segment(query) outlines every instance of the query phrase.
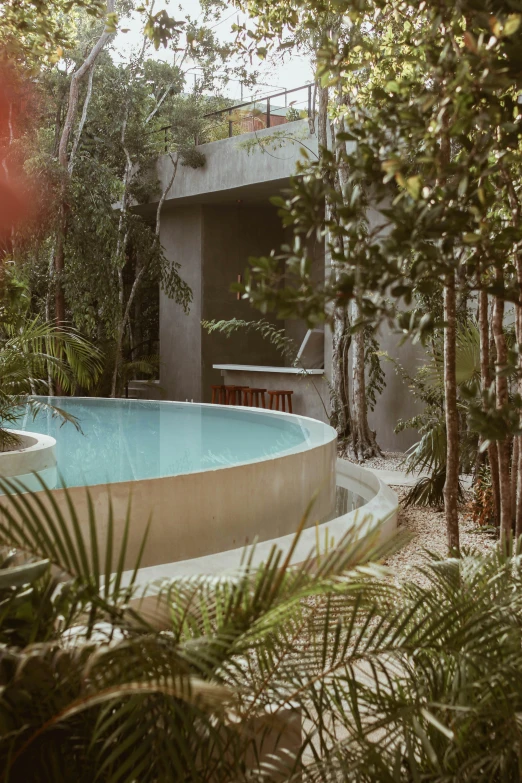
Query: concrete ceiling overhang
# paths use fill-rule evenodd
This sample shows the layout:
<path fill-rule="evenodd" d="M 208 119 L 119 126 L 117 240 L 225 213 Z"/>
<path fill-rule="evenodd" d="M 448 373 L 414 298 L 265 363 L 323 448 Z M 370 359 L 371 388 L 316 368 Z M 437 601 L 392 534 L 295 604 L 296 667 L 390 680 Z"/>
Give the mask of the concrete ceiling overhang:
<path fill-rule="evenodd" d="M 179 164 L 174 182 L 167 194 L 163 208 L 167 209 L 186 204 L 201 204 L 268 203 L 270 198 L 288 188 L 304 145 L 314 154 L 317 149 L 317 139 L 310 134 L 307 120 L 291 122 L 284 126 L 284 137 L 280 128 L 270 128 L 201 145 L 197 148 L 204 156 L 205 162 L 202 167 L 194 169 Z M 172 172 L 172 160 L 168 154 L 157 159 L 156 170 L 159 182 L 159 192 L 168 186 Z M 149 203 L 132 206 L 135 211 L 144 215 L 153 215 L 157 208 L 159 195 Z"/>
<path fill-rule="evenodd" d="M 280 195 L 290 187 L 290 178 L 283 179 L 226 189 L 219 191 L 183 196 L 166 200 L 163 210 L 168 211 L 179 206 L 192 204 L 211 205 L 254 204 L 268 204 L 272 197 Z M 157 202 L 156 203 L 133 205 L 133 211 L 144 216 L 152 216 L 156 214 Z"/>

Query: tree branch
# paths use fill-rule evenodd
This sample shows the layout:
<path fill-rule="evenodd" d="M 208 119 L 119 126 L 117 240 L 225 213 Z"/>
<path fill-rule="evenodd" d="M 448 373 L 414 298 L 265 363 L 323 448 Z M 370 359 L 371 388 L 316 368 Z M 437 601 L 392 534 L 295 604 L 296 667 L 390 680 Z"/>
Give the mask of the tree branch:
<path fill-rule="evenodd" d="M 86 96 L 84 102 L 81 119 L 78 127 L 69 160 L 68 167 L 68 173 L 70 177 L 73 173 L 76 154 L 86 121 L 88 109 L 92 95 L 95 64 L 93 64 L 90 69 Z"/>
<path fill-rule="evenodd" d="M 60 141 L 58 156 L 59 163 L 64 169 L 68 169 L 67 149 L 76 114 L 79 95 L 80 82 L 94 64 L 97 58 L 109 40 L 113 38 L 115 33 L 109 33 L 104 31 L 80 67 L 72 74 L 69 95 L 69 101 L 67 113 Z M 115 5 L 115 0 L 107 0 L 107 14 L 114 13 Z"/>

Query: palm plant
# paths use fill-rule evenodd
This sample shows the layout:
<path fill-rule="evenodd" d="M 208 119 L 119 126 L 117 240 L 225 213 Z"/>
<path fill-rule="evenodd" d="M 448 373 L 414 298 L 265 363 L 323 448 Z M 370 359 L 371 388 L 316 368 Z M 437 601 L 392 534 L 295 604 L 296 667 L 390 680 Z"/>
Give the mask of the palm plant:
<path fill-rule="evenodd" d="M 16 445 L 19 439 L 4 426 L 13 426 L 28 411 L 35 415 L 44 408 L 63 419 L 75 422 L 74 418 L 58 407 L 38 398 L 34 395 L 50 395 L 52 384 L 57 383 L 64 393 L 74 393 L 78 387 L 89 388 L 98 376 L 101 367 L 99 351 L 73 328 L 59 328 L 52 323 L 43 322 L 38 318 L 21 320 L 17 323 L 4 323 L 0 333 L 0 450 Z"/>
<path fill-rule="evenodd" d="M 152 379 L 159 376 L 160 361 L 158 354 L 151 354 L 132 359 L 122 359 L 119 365 L 116 391 L 118 396 L 122 396 L 125 392 L 129 382 L 141 376 Z M 91 390 L 92 396 L 110 396 L 116 356 L 116 344 L 109 342 L 101 347 L 102 363 L 101 370 L 94 385 Z"/>
<path fill-rule="evenodd" d="M 392 361 L 398 373 L 407 383 L 415 399 L 425 406 L 423 412 L 406 421 L 400 420 L 395 429 L 396 433 L 408 428 L 417 429 L 421 439 L 409 449 L 404 465 L 408 473 L 426 472 L 430 475 L 421 477 L 408 493 L 404 501 L 406 505 L 443 506 L 443 492 L 446 476 L 446 427 L 444 413 L 444 367 L 442 334 L 436 334 L 432 341 L 426 362 L 413 377 L 407 373 L 400 363 L 386 355 L 387 360 Z M 476 464 L 479 444 L 478 434 L 469 425 L 470 407 L 477 404 L 480 397 L 480 337 L 477 325 L 472 319 L 459 323 L 456 338 L 456 378 L 459 389 L 459 410 L 461 422 L 460 441 L 460 453 L 461 471 L 466 472 Z M 463 497 L 462 487 L 459 482 L 459 497 Z"/>
<path fill-rule="evenodd" d="M 522 705 L 522 550 L 501 543 L 487 555 L 466 554 L 459 560 L 428 559 L 420 570 L 421 582 L 396 583 L 384 567 L 375 564 L 391 547 L 378 544 L 378 532 L 351 531 L 338 548 L 320 556 L 314 552 L 297 568 L 275 547 L 264 565 L 255 568 L 247 556 L 239 572 L 220 578 L 193 577 L 168 580 L 149 587 L 141 604 L 134 571 L 123 575 L 129 524 L 125 523 L 121 551 L 115 551 L 115 529 L 110 508 L 105 526 L 96 520 L 92 503 L 89 529 L 82 533 L 71 504 L 65 517 L 49 496 L 21 494 L 11 482 L 2 488 L 11 495 L 0 511 L 0 545 L 21 552 L 33 571 L 0 570 L 0 632 L 3 645 L 0 660 L 0 766 L 4 781 L 237 781 L 245 780 L 372 781 L 509 781 L 518 779 L 521 758 L 519 717 Z M 289 746 L 289 717 L 301 724 Z M 27 610 L 29 600 L 41 613 Z"/>

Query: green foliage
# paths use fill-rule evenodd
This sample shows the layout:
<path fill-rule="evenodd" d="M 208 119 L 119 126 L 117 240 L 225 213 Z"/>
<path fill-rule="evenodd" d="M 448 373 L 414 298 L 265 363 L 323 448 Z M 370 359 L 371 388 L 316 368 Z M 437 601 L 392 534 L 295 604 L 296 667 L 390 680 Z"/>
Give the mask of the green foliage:
<path fill-rule="evenodd" d="M 441 510 L 444 506 L 444 497 L 443 493 L 446 480 L 446 467 L 444 458 L 443 466 L 431 471 L 430 475 L 421 477 L 407 493 L 403 501 L 404 508 L 411 506 L 430 507 L 435 507 Z M 464 494 L 461 482 L 459 480 L 458 489 L 458 496 L 460 502 L 464 499 Z"/>
<path fill-rule="evenodd" d="M 189 147 L 182 152 L 182 164 L 191 168 L 195 169 L 205 167 L 206 159 L 203 153 L 202 153 L 195 147 Z"/>
<path fill-rule="evenodd" d="M 49 381 L 57 381 L 65 392 L 74 392 L 79 386 L 88 389 L 96 380 L 101 370 L 101 357 L 96 348 L 72 328 L 58 329 L 52 324 L 41 322 L 38 318 L 26 321 L 15 329 L 9 324 L 0 335 L 0 449 L 17 445 L 18 439 L 3 427 L 15 425 L 24 415 L 24 410 L 29 410 L 34 416 L 43 409 L 49 410 L 52 415 L 61 417 L 64 421 L 71 421 L 78 426 L 73 418 L 64 411 L 42 400 L 34 399 L 33 395 L 49 395 Z"/>
<path fill-rule="evenodd" d="M 229 780 L 232 774 L 243 776 L 244 762 L 257 737 L 248 730 L 254 720 L 260 723 L 261 735 L 269 731 L 277 738 L 281 724 L 273 717 L 268 704 L 283 707 L 298 683 L 291 684 L 285 673 L 297 645 L 296 630 L 314 625 L 314 615 L 302 600 L 312 595 L 328 597 L 344 591 L 342 575 L 348 576 L 352 589 L 381 569 L 371 566 L 359 573 L 357 566 L 384 553 L 374 534 L 358 540 L 348 536 L 339 549 L 293 569 L 275 548 L 266 566 L 254 567 L 246 561 L 243 569 L 231 577 L 209 580 L 205 577 L 168 581 L 151 590 L 151 611 L 131 606 L 136 570 L 127 586 L 122 578 L 126 562 L 125 542 L 131 537 L 126 523 L 122 549 L 115 557 L 116 529 L 110 509 L 106 528 L 95 519 L 91 501 L 89 528 L 83 533 L 70 502 L 63 514 L 46 492 L 51 512 L 46 513 L 38 495 L 14 495 L 15 485 L 4 483 L 3 489 L 11 495 L 10 505 L 2 505 L 0 543 L 34 555 L 40 551 L 61 574 L 63 588 L 54 594 L 52 608 L 61 621 L 48 624 L 47 644 L 25 649 L 7 643 L 0 669 L 2 731 L 0 735 L 0 756 L 13 781 L 22 780 L 30 769 L 32 781 L 44 780 L 52 768 L 55 780 L 135 780 L 138 769 L 147 769 L 147 780 L 170 779 L 174 774 L 197 780 Z M 313 703 L 313 677 L 307 675 L 310 707 Z M 267 774 L 273 762 L 268 756 L 261 765 Z M 297 762 L 281 758 L 290 773 Z"/>
<path fill-rule="evenodd" d="M 120 363 L 119 370 L 119 385 L 123 391 L 131 380 L 144 378 L 153 379 L 158 377 L 159 373 L 160 361 L 159 356 L 155 355 L 141 355 L 136 359 L 126 359 Z M 110 396 L 111 390 L 112 376 L 114 368 L 115 356 L 115 347 L 113 343 L 109 343 L 103 352 L 103 367 L 96 384 L 92 390 L 92 395 L 98 397 L 106 397 Z"/>
<path fill-rule="evenodd" d="M 480 338 L 478 326 L 475 321 L 469 319 L 458 324 L 456 336 L 456 380 L 459 387 L 472 392 L 476 390 L 477 385 L 480 381 Z M 443 336 L 441 331 L 437 330 L 430 342 L 429 362 L 422 368 L 424 382 L 429 386 L 442 392 L 444 382 L 443 373 Z"/>
<path fill-rule="evenodd" d="M 464 303 L 479 289 L 517 303 L 520 295 L 516 272 L 520 239 L 521 108 L 517 100 L 522 84 L 519 53 L 522 34 L 518 12 L 508 1 L 482 8 L 473 2 L 454 3 L 366 2 L 268 2 L 256 0 L 242 4 L 256 17 L 239 30 L 246 49 L 292 45 L 304 31 L 320 33 L 321 43 L 317 53 L 317 79 L 331 90 L 330 118 L 335 137 L 331 149 L 321 149 L 318 162 L 304 154 L 289 193 L 276 201 L 284 224 L 294 236 L 278 255 L 253 261 L 243 289 L 251 303 L 265 313 L 272 311 L 304 318 L 311 324 L 333 317 L 336 306 L 346 306 L 358 296 L 364 321 L 373 325 L 388 320 L 425 345 L 441 322 L 440 295 L 446 280 L 457 278 L 459 300 Z M 477 413 L 474 425 L 486 439 L 504 440 L 506 434 L 518 434 L 518 413 L 498 402 L 495 423 Z M 332 259 L 332 275 L 322 286 L 313 280 L 307 260 L 307 240 L 314 235 L 325 239 Z M 439 306 L 411 312 L 411 306 L 418 296 Z M 337 185 L 341 172 L 345 180 L 341 191 Z M 332 205 L 325 218 L 323 203 Z M 467 355 L 471 367 L 475 357 Z"/>
<path fill-rule="evenodd" d="M 217 332 L 221 333 L 228 337 L 236 331 L 255 332 L 261 335 L 263 339 L 268 341 L 294 366 L 297 362 L 298 347 L 292 339 L 286 336 L 286 330 L 283 328 L 278 328 L 272 323 L 264 319 L 249 321 L 234 318 L 229 320 L 211 321 L 202 320 L 202 327 L 210 334 Z"/>
<path fill-rule="evenodd" d="M 144 34 L 153 44 L 156 50 L 162 47 L 166 48 L 178 39 L 186 24 L 186 20 L 176 20 L 168 14 L 165 9 L 155 12 L 148 1 L 142 4 L 133 0 L 121 0 L 117 5 L 117 12 L 107 14 L 107 0 L 17 0 L 13 2 L 3 0 L 0 4 L 0 46 L 9 59 L 17 59 L 25 68 L 29 65 L 37 68 L 58 62 L 64 54 L 74 48 L 78 20 L 84 13 L 97 20 L 104 19 L 106 32 L 117 32 L 119 25 L 119 16 L 135 9 L 144 15 Z"/>
<path fill-rule="evenodd" d="M 116 553 L 117 530 L 110 507 L 106 525 L 96 519 L 92 502 L 88 529 L 82 531 L 70 502 L 62 513 L 50 493 L 17 495 L 13 484 L 2 484 L 11 499 L 0 508 L 0 544 L 30 559 L 0 570 L 0 635 L 3 645 L 0 669 L 0 760 L 11 781 L 84 781 L 187 780 L 210 781 L 262 779 L 372 782 L 410 780 L 482 782 L 516 780 L 520 768 L 518 716 L 522 707 L 522 560 L 519 549 L 500 543 L 484 554 L 464 553 L 460 560 L 429 556 L 411 581 L 394 581 L 386 569 L 372 563 L 390 550 L 377 544 L 377 535 L 352 531 L 335 550 L 317 557 L 313 551 L 301 566 L 289 568 L 289 557 L 274 548 L 264 565 L 255 568 L 247 556 L 241 569 L 230 576 L 168 579 L 147 589 L 148 604 L 139 604 L 135 569 L 124 582 L 130 528 L 124 523 L 122 553 Z M 285 755 L 276 745 L 284 740 L 285 715 L 290 708 L 303 717 L 295 754 Z M 54 571 L 61 577 L 60 590 L 47 589 Z M 22 610 L 33 599 L 34 611 Z"/>
<path fill-rule="evenodd" d="M 71 328 L 58 329 L 53 323 L 48 323 L 37 317 L 31 316 L 28 284 L 12 264 L 3 269 L 3 295 L 0 301 L 0 449 L 15 447 L 18 442 L 17 436 L 4 429 L 5 425 L 14 425 L 29 410 L 34 416 L 45 407 L 52 415 L 77 424 L 70 416 L 60 409 L 34 397 L 38 395 L 47 396 L 50 392 L 50 383 L 57 382 L 65 392 L 74 393 L 79 389 L 90 389 L 96 382 L 101 370 L 101 356 L 98 350 L 78 332 Z"/>
<path fill-rule="evenodd" d="M 45 632 L 45 628 L 53 619 L 52 592 L 56 585 L 50 577 L 48 560 L 39 560 L 19 563 L 14 550 L 0 555 L 0 644 L 15 647 L 25 647 L 41 637 Z"/>
<path fill-rule="evenodd" d="M 418 430 L 421 439 L 409 449 L 405 462 L 407 473 L 428 472 L 431 476 L 421 478 L 417 484 L 406 496 L 406 504 L 431 505 L 439 507 L 443 504 L 442 490 L 444 485 L 447 447 L 446 428 L 444 413 L 443 336 L 440 330 L 436 328 L 427 347 L 426 360 L 421 366 L 414 377 L 407 373 L 401 363 L 385 354 L 386 359 L 392 362 L 397 373 L 408 386 L 413 398 L 423 406 L 424 410 L 407 421 L 399 420 L 394 432 L 401 432 L 407 429 Z M 461 471 L 468 472 L 476 464 L 479 442 L 477 433 L 480 429 L 476 424 L 476 410 L 482 405 L 479 391 L 480 375 L 480 340 L 478 328 L 474 321 L 467 319 L 458 324 L 456 338 L 456 377 L 460 392 L 459 405 L 461 417 L 460 450 Z"/>
<path fill-rule="evenodd" d="M 115 374 L 122 380 L 119 361 L 142 358 L 153 352 L 159 329 L 159 286 L 186 311 L 193 295 L 184 280 L 180 265 L 166 257 L 159 239 L 159 218 L 139 214 L 132 207 L 135 203 L 160 205 L 162 187 L 156 172 L 157 158 L 166 153 L 179 164 L 198 168 L 206 164 L 202 153 L 196 149 L 196 139 L 205 140 L 204 114 L 215 107 L 217 90 L 237 68 L 229 64 L 231 45 L 221 45 L 208 22 L 214 15 L 209 6 L 198 20 L 176 20 L 147 1 L 140 9 L 147 23 L 141 51 L 131 51 L 125 60 L 114 61 L 108 48 L 100 53 L 92 69 L 79 84 L 79 98 L 68 150 L 70 158 L 67 174 L 57 163 L 58 146 L 67 112 L 71 75 L 81 64 L 103 26 L 102 18 L 86 16 L 84 5 L 98 6 L 103 13 L 107 4 L 53 0 L 49 8 L 49 26 L 67 21 L 69 37 L 63 44 L 64 61 L 58 66 L 52 62 L 36 71 L 33 85 L 38 97 L 29 127 L 16 128 L 14 144 L 23 154 L 26 170 L 36 184 L 40 220 L 18 232 L 8 251 L 27 277 L 32 314 L 51 321 L 56 287 L 64 290 L 67 319 L 116 360 Z M 64 236 L 64 270 L 59 280 L 53 270 L 58 235 Z M 151 39 L 156 46 L 168 44 L 172 55 L 168 62 L 149 58 Z M 136 3 L 124 0 L 115 7 L 119 15 L 136 9 Z M 23 0 L 18 9 L 22 29 L 23 6 L 33 6 L 40 13 L 42 4 Z M 112 13 L 106 23 L 107 31 L 118 30 L 118 16 Z M 141 358 L 133 349 L 135 345 L 146 347 Z M 71 13 L 67 20 L 62 12 L 67 7 Z M 199 78 L 192 83 L 193 69 Z"/>
<path fill-rule="evenodd" d="M 162 46 L 166 47 L 174 36 L 180 30 L 184 23 L 177 21 L 169 15 L 165 9 L 154 13 L 149 13 L 145 27 L 145 33 L 152 41 L 156 50 Z"/>
<path fill-rule="evenodd" d="M 379 344 L 374 331 L 369 328 L 365 328 L 365 364 L 367 368 L 368 376 L 366 386 L 366 394 L 368 409 L 374 412 L 377 402 L 377 397 L 383 392 L 386 385 L 385 380 L 385 375 L 380 361 L 381 353 L 379 349 Z"/>
<path fill-rule="evenodd" d="M 106 0 L 18 0 L 14 2 L 5 1 L 0 3 L 0 46 L 10 59 L 17 58 L 26 66 L 30 64 L 36 65 L 46 61 L 55 62 L 61 58 L 62 50 L 72 46 L 74 38 L 74 28 L 69 15 L 73 9 L 82 9 L 92 16 L 102 18 L 106 9 Z"/>
<path fill-rule="evenodd" d="M 301 113 L 299 110 L 292 106 L 290 106 L 287 111 L 286 114 L 286 118 L 288 122 L 291 122 L 296 121 L 301 119 Z"/>

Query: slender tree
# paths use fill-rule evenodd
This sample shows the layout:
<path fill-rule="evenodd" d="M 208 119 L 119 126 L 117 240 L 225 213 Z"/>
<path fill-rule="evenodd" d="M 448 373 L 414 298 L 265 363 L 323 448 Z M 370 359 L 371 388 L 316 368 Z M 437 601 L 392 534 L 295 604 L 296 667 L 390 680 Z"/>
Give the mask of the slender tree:
<path fill-rule="evenodd" d="M 114 37 L 116 30 L 104 30 L 83 61 L 72 74 L 70 81 L 67 110 L 60 138 L 58 150 L 58 163 L 61 168 L 63 180 L 60 210 L 54 256 L 55 312 L 56 323 L 60 327 L 66 321 L 65 300 L 63 286 L 63 276 L 65 261 L 65 246 L 67 226 L 67 192 L 68 182 L 74 166 L 74 161 L 82 128 L 85 123 L 85 117 L 92 92 L 92 77 L 97 58 L 108 43 Z M 76 119 L 81 84 L 84 78 L 91 73 L 82 116 L 81 126 L 78 131 L 77 140 L 70 151 L 69 144 Z M 114 14 L 116 0 L 107 0 L 106 15 Z"/>
<path fill-rule="evenodd" d="M 299 260 L 288 256 L 304 311 L 303 291 L 308 290 L 307 311 L 314 316 L 334 302 L 356 299 L 361 317 L 374 323 L 394 321 L 404 333 L 423 342 L 436 330 L 444 329 L 444 396 L 446 455 L 443 466 L 446 478 L 445 503 L 449 549 L 458 552 L 457 477 L 464 464 L 458 450 L 466 427 L 482 437 L 482 442 L 491 455 L 494 493 L 498 485 L 499 524 L 507 535 L 512 529 L 514 514 L 512 499 L 514 481 L 519 495 L 520 450 L 510 444 L 520 433 L 519 404 L 509 379 L 521 371 L 513 363 L 509 350 L 504 302 L 513 301 L 518 317 L 522 275 L 518 278 L 520 224 L 505 177 L 507 171 L 512 182 L 519 182 L 521 121 L 517 96 L 522 86 L 517 56 L 522 35 L 520 14 L 514 12 L 508 2 L 498 2 L 494 11 L 479 13 L 473 3 L 427 2 L 420 9 L 413 3 L 368 3 L 362 6 L 347 0 L 335 7 L 350 17 L 350 44 L 336 35 L 324 38 L 318 65 L 319 78 L 356 97 L 344 115 L 345 130 L 337 137 L 354 143 L 345 155 L 349 186 L 339 226 L 344 236 L 344 255 L 336 258 L 343 273 L 320 291 L 299 270 Z M 492 298 L 495 303 L 491 325 L 494 344 L 483 357 L 482 398 L 466 403 L 470 418 L 461 414 L 472 389 L 457 389 L 455 343 L 457 319 L 466 317 L 465 303 L 476 288 Z M 255 5 L 256 22 L 249 27 L 250 46 L 283 41 L 298 17 L 312 24 L 316 2 L 270 3 L 258 0 Z M 304 193 L 302 187 L 288 203 L 287 225 L 291 214 L 311 231 L 318 220 L 309 200 L 324 197 L 311 175 Z M 412 308 L 414 300 L 439 290 L 443 292 L 444 322 L 439 324 L 431 313 Z M 365 190 L 369 193 L 382 222 L 379 230 L 364 228 Z M 486 391 L 488 358 L 495 356 L 495 389 Z M 289 297 L 281 290 L 278 295 L 287 303 Z M 269 279 L 272 271 L 266 266 L 263 275 Z M 482 345 L 486 351 L 484 323 Z M 329 5 L 321 3 L 321 14 Z"/>

